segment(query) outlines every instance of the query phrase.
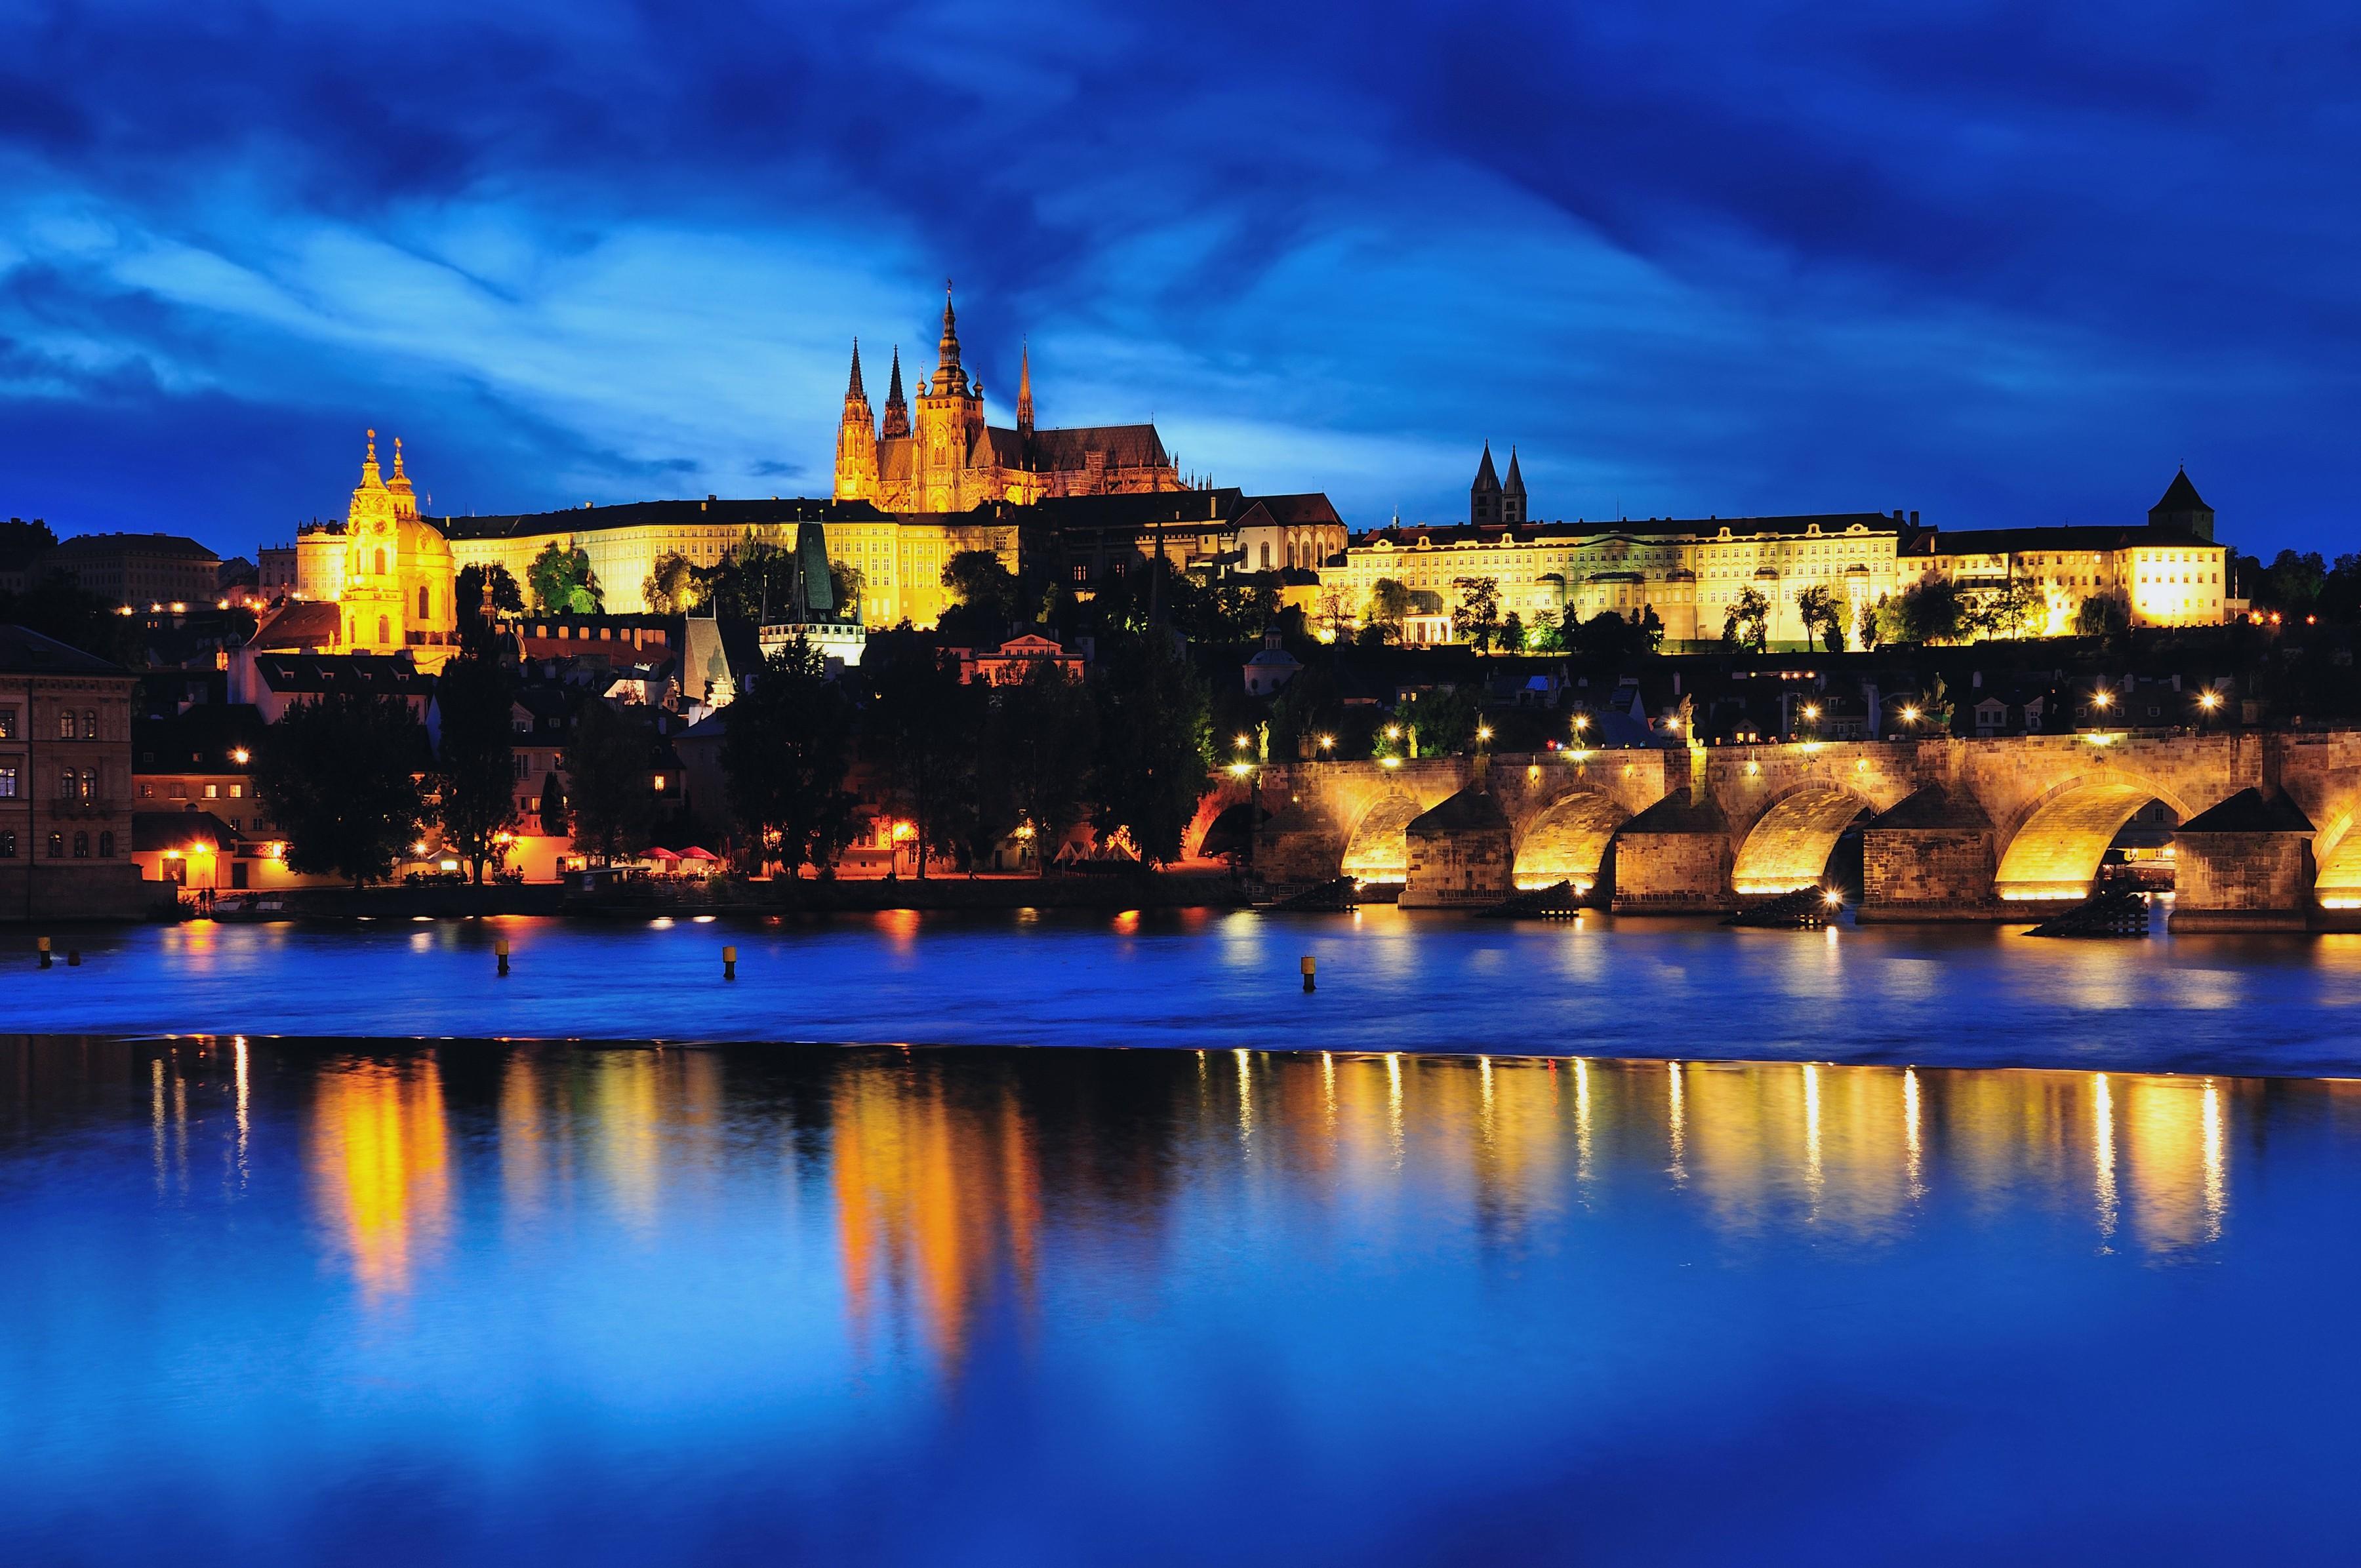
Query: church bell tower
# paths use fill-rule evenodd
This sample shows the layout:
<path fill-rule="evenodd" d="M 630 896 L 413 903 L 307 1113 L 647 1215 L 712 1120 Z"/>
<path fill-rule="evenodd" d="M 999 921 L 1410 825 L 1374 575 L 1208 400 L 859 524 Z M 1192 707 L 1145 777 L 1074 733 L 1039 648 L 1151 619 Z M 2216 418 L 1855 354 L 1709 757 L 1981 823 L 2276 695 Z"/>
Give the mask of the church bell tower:
<path fill-rule="evenodd" d="M 837 499 L 874 499 L 878 480 L 877 439 L 873 416 L 863 384 L 857 338 L 852 348 L 850 376 L 836 448 L 834 495 Z"/>

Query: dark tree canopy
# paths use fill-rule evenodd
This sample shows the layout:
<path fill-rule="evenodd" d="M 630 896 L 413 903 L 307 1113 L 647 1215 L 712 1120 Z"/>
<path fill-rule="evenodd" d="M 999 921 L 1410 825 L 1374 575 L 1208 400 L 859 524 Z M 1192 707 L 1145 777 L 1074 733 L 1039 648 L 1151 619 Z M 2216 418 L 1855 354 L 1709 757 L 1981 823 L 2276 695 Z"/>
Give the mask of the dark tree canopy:
<path fill-rule="evenodd" d="M 1096 685 L 1098 755 L 1093 779 L 1100 832 L 1127 831 L 1144 865 L 1166 864 L 1180 858 L 1185 831 L 1211 783 L 1208 774 L 1213 756 L 1209 693 L 1195 669 L 1156 639 L 1122 642 L 1112 650 Z"/>
<path fill-rule="evenodd" d="M 573 789 L 566 804 L 571 817 L 575 849 L 608 864 L 645 846 L 656 809 L 650 775 L 658 739 L 651 715 L 636 705 L 617 706 L 594 698 L 583 703 L 564 751 L 564 765 Z"/>
<path fill-rule="evenodd" d="M 732 813 L 749 831 L 760 862 L 776 860 L 795 873 L 804 865 L 829 867 L 849 839 L 853 798 L 840 787 L 851 764 L 855 719 L 851 700 L 839 684 L 827 679 L 824 656 L 799 637 L 765 660 L 751 685 L 728 708 L 721 759 Z"/>
<path fill-rule="evenodd" d="M 256 794 L 288 837 L 287 864 L 298 873 L 335 875 L 361 884 L 387 879 L 417 831 L 423 807 L 414 772 L 429 762 L 425 733 L 405 703 L 397 698 L 335 696 L 293 705 L 268 730 L 253 760 Z"/>
<path fill-rule="evenodd" d="M 441 738 L 434 777 L 438 793 L 436 814 L 447 842 L 467 863 L 473 880 L 480 885 L 486 862 L 496 858 L 496 838 L 513 817 L 512 677 L 500 662 L 485 652 L 471 649 L 445 663 L 436 682 Z"/>

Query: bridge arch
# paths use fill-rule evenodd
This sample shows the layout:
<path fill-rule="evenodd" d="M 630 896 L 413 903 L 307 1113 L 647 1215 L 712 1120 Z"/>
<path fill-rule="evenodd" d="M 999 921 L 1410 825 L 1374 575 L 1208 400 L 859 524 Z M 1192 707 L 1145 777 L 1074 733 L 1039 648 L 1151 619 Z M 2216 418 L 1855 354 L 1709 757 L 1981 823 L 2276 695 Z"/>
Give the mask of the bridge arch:
<path fill-rule="evenodd" d="M 1532 820 L 1517 845 L 1512 872 L 1513 885 L 1521 890 L 1552 886 L 1560 882 L 1571 882 L 1577 893 L 1588 893 L 1597 883 L 1616 830 L 1632 813 L 1607 795 L 1591 789 L 1577 789 L 1554 802 Z"/>
<path fill-rule="evenodd" d="M 1820 883 L 1839 839 L 1850 827 L 1876 812 L 1876 805 L 1854 791 L 1824 783 L 1803 784 L 1773 802 L 1756 819 L 1739 848 L 1730 873 L 1734 892 L 1748 896 L 1782 894 Z"/>
<path fill-rule="evenodd" d="M 1995 894 L 2004 902 L 2080 899 L 2088 895 L 2110 843 L 2144 806 L 2159 801 L 2184 821 L 2192 814 L 2188 803 L 2147 777 L 2111 771 L 2064 782 L 2040 795 L 2004 838 L 1995 879 Z"/>
<path fill-rule="evenodd" d="M 1415 797 L 1405 794 L 1389 794 L 1379 798 L 1364 812 L 1346 842 L 1340 873 L 1366 883 L 1398 883 L 1406 882 L 1408 871 L 1407 825 L 1426 809 Z"/>
<path fill-rule="evenodd" d="M 2313 895 L 2324 908 L 2348 910 L 2361 907 L 2361 818 L 2348 811 L 2329 821 L 2315 839 L 2318 848 Z"/>

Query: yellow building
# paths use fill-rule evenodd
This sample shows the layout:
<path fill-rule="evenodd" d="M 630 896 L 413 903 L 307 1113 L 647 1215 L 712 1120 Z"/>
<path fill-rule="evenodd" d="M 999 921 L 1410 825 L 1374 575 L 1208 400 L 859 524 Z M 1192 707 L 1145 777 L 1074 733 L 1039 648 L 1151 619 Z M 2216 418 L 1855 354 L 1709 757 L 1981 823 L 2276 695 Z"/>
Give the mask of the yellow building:
<path fill-rule="evenodd" d="M 1524 623 L 1560 620 L 1570 608 L 1583 620 L 1607 610 L 1632 618 L 1653 607 L 1670 644 L 1719 640 L 1728 609 L 1748 587 L 1770 602 L 1769 637 L 1774 641 L 1806 641 L 1795 596 L 1808 586 L 1826 587 L 1844 611 L 1854 640 L 1870 608 L 1900 585 L 1901 553 L 1911 525 L 1900 516 L 1857 513 L 1763 518 L 1392 526 L 1363 535 L 1345 549 L 1344 565 L 1321 571 L 1322 590 L 1341 589 L 1349 614 L 1363 614 L 1378 582 L 1391 579 L 1419 595 L 1433 595 L 1436 613 L 1447 616 L 1458 602 L 1460 578 L 1490 578 L 1499 585 L 1500 614 L 1517 613 Z"/>
<path fill-rule="evenodd" d="M 952 307 L 947 292 L 937 370 L 921 384 L 915 411 L 905 400 L 896 348 L 881 430 L 866 396 L 856 341 L 837 444 L 834 496 L 838 500 L 863 500 L 899 513 L 961 513 L 985 503 L 1027 504 L 1050 497 L 1148 493 L 1181 489 L 1182 482 L 1153 424 L 1036 429 L 1028 354 L 1022 356 L 1014 429 L 987 424 L 982 383 L 963 369 Z"/>
<path fill-rule="evenodd" d="M 452 553 L 444 534 L 420 517 L 398 438 L 390 478 L 382 477 L 371 429 L 361 474 L 344 521 L 304 528 L 298 535 L 296 598 L 339 606 L 335 652 L 391 653 L 408 649 L 423 668 L 434 669 L 448 657 L 456 639 Z"/>

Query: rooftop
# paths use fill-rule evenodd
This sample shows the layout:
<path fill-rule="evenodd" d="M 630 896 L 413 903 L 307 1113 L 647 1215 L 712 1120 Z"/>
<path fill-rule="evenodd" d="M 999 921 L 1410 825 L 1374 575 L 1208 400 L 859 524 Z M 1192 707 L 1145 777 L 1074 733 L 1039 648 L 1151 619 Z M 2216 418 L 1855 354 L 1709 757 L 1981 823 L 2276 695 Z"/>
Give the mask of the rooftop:
<path fill-rule="evenodd" d="M 84 652 L 24 626 L 0 623 L 0 673 L 14 674 L 115 675 L 128 677 L 131 673 L 110 662 Z"/>

